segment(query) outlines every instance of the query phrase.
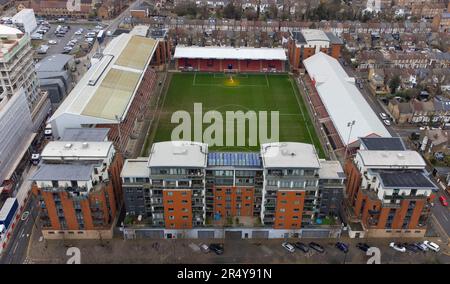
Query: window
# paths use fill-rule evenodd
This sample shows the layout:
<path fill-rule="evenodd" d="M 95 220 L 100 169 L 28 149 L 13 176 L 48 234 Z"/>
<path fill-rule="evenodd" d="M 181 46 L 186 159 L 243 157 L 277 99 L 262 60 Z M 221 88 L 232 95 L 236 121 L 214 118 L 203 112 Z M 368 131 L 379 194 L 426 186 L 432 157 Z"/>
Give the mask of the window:
<path fill-rule="evenodd" d="M 184 190 L 181 194 L 182 196 L 186 196 L 187 194 L 186 190 L 185 192 Z"/>
<path fill-rule="evenodd" d="M 173 204 L 175 202 L 173 200 L 169 200 L 168 199 L 167 204 Z"/>
<path fill-rule="evenodd" d="M 167 195 L 169 196 L 173 196 L 173 192 L 172 191 L 168 191 Z"/>
<path fill-rule="evenodd" d="M 174 220 L 175 218 L 175 216 L 169 216 L 169 220 Z"/>
<path fill-rule="evenodd" d="M 168 212 L 173 212 L 174 210 L 174 208 L 168 208 Z"/>
<path fill-rule="evenodd" d="M 183 204 L 187 204 L 189 202 L 186 200 L 182 200 L 181 204 L 182 203 Z"/>
<path fill-rule="evenodd" d="M 188 220 L 188 216 L 182 216 L 183 221 L 184 220 Z"/>
<path fill-rule="evenodd" d="M 281 208 L 280 207 L 279 212 L 285 212 L 285 208 Z"/>

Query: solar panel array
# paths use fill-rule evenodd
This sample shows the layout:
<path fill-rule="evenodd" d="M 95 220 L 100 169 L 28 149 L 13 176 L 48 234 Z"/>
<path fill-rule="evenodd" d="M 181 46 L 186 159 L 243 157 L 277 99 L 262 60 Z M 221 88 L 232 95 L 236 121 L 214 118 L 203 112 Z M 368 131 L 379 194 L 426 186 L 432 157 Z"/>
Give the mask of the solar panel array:
<path fill-rule="evenodd" d="M 231 152 L 213 152 L 208 154 L 208 166 L 229 166 L 252 167 L 262 167 L 261 159 L 259 153 L 253 153 Z"/>

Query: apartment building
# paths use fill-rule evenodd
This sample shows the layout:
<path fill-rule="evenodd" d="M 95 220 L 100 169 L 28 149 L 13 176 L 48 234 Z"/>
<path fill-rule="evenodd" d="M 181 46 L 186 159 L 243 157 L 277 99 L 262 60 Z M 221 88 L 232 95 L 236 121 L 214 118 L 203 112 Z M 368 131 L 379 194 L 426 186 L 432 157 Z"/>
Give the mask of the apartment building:
<path fill-rule="evenodd" d="M 433 191 L 437 188 L 428 177 L 425 169 L 426 163 L 418 152 L 405 149 L 399 138 L 365 138 L 360 149 L 353 158 L 348 160 L 345 167 L 347 177 L 346 200 L 349 209 L 348 216 L 350 223 L 350 237 L 423 237 L 425 233 L 428 219 L 430 214 L 431 203 L 434 197 Z M 359 224 L 363 229 L 354 229 L 359 226 L 354 224 Z"/>
<path fill-rule="evenodd" d="M 138 223 L 145 226 L 170 230 L 182 230 L 214 227 L 231 226 L 230 220 L 238 219 L 241 226 L 251 227 L 257 225 L 267 229 L 296 230 L 315 225 L 317 220 L 329 216 L 337 216 L 341 208 L 345 175 L 338 161 L 319 160 L 314 145 L 288 142 L 263 144 L 260 152 L 208 152 L 208 145 L 201 143 L 185 141 L 183 142 L 161 142 L 153 144 L 149 157 L 126 160 L 121 174 L 127 215 L 137 217 Z"/>
<path fill-rule="evenodd" d="M 0 60 L 1 88 L 5 91 L 8 96 L 12 96 L 18 89 L 23 88 L 28 101 L 29 107 L 31 110 L 38 101 L 38 84 L 34 68 L 33 51 L 31 44 L 29 35 L 15 28 L 3 25 L 0 25 Z"/>
<path fill-rule="evenodd" d="M 299 32 L 292 32 L 288 43 L 288 55 L 292 70 L 297 70 L 303 67 L 303 61 L 317 53 L 322 52 L 328 54 L 337 60 L 341 55 L 341 51 L 343 44 L 342 40 L 332 32 L 325 32 L 321 30 L 309 29 L 305 29 Z"/>
<path fill-rule="evenodd" d="M 147 219 L 147 225 L 176 229 L 187 229 L 204 224 L 205 216 L 205 173 L 207 161 L 207 144 L 192 142 L 163 142 L 153 144 L 148 159 L 143 158 L 126 160 L 122 173 L 123 187 L 125 195 L 125 205 L 129 214 L 134 215 L 141 215 Z"/>
<path fill-rule="evenodd" d="M 112 238 L 112 231 L 123 201 L 122 196 L 120 174 L 123 163 L 121 155 L 115 150 L 112 142 L 106 140 L 107 134 L 107 129 L 70 129 L 65 137 L 58 141 L 50 141 L 41 153 L 41 161 L 35 173 L 30 178 L 33 182 L 32 191 L 40 209 L 40 221 L 44 238 L 48 239 L 75 238 L 96 239 Z"/>

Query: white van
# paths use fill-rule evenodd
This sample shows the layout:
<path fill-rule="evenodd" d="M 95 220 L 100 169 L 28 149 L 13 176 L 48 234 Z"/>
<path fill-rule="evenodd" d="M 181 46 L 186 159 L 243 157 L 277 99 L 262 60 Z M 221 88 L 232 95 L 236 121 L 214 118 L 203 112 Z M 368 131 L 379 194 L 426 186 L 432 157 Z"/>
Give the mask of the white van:
<path fill-rule="evenodd" d="M 429 240 L 426 240 L 422 243 L 425 245 L 430 249 L 436 252 L 439 252 L 440 251 L 440 247 L 436 243 L 428 241 Z"/>

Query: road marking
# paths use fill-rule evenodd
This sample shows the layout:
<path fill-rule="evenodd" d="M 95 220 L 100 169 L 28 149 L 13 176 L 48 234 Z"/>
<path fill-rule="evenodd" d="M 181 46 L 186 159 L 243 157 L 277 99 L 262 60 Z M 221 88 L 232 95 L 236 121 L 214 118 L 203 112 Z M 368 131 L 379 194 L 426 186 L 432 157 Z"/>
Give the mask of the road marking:
<path fill-rule="evenodd" d="M 18 247 L 18 245 L 19 243 L 17 242 L 14 249 L 13 248 L 13 253 L 14 255 L 16 251 Z"/>

